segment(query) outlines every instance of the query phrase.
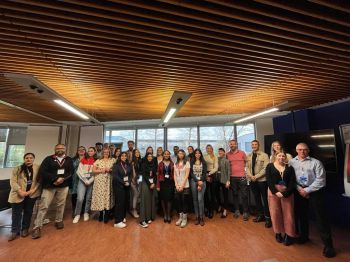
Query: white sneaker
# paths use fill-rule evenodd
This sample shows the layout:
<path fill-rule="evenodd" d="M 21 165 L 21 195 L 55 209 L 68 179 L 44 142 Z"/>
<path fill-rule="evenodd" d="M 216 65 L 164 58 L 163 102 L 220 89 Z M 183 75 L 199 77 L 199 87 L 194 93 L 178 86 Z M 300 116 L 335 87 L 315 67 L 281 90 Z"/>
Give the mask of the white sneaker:
<path fill-rule="evenodd" d="M 144 221 L 142 222 L 140 222 L 139 225 L 144 228 L 147 228 L 148 226 L 148 224 Z"/>
<path fill-rule="evenodd" d="M 84 221 L 88 221 L 89 219 L 89 214 L 88 213 L 84 213 Z"/>
<path fill-rule="evenodd" d="M 78 223 L 80 219 L 80 215 L 76 215 L 73 220 L 73 224 L 74 224 Z"/>
<path fill-rule="evenodd" d="M 124 218 L 123 221 L 123 223 L 126 223 L 126 218 Z"/>
<path fill-rule="evenodd" d="M 152 222 L 152 220 L 150 220 L 146 223 L 151 224 Z"/>
<path fill-rule="evenodd" d="M 114 224 L 114 227 L 119 228 L 125 228 L 126 226 L 126 224 L 122 222 L 116 224 Z"/>
<path fill-rule="evenodd" d="M 139 216 L 136 210 L 134 210 L 133 209 L 132 214 L 134 218 L 139 218 Z"/>

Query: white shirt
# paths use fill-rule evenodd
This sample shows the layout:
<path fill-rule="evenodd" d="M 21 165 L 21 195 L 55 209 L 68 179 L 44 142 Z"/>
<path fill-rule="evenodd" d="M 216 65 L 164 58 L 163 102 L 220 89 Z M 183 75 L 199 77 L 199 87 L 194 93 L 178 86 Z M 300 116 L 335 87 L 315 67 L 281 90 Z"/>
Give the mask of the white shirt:
<path fill-rule="evenodd" d="M 186 174 L 186 169 L 190 169 L 190 162 L 189 164 L 188 160 L 184 166 L 182 163 L 180 165 L 176 164 L 174 166 L 174 177 L 176 181 L 176 183 L 182 185 L 184 182 Z M 187 177 L 184 188 L 189 188 L 189 181 Z"/>

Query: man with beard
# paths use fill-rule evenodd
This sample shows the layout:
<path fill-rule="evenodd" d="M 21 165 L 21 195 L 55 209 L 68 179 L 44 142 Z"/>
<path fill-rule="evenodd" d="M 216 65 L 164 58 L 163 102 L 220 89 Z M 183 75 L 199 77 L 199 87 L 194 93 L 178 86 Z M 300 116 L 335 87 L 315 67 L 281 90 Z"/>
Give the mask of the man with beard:
<path fill-rule="evenodd" d="M 56 214 L 55 225 L 57 229 L 64 229 L 63 218 L 64 210 L 68 191 L 68 187 L 74 171 L 72 159 L 66 155 L 66 148 L 64 144 L 57 144 L 55 147 L 55 154 L 47 157 L 43 161 L 39 169 L 38 178 L 39 182 L 43 189 L 36 219 L 34 223 L 32 238 L 36 239 L 41 237 L 41 230 L 44 218 L 51 203 L 55 198 L 56 206 Z"/>

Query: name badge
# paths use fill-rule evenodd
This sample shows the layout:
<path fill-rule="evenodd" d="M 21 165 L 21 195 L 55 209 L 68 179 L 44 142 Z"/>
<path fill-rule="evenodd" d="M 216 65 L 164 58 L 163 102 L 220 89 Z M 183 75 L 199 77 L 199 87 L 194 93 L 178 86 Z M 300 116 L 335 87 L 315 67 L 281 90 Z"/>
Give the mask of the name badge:
<path fill-rule="evenodd" d="M 165 177 L 167 179 L 170 177 L 169 174 L 166 174 Z"/>
<path fill-rule="evenodd" d="M 139 176 L 138 183 L 141 183 L 142 181 L 142 176 Z"/>
<path fill-rule="evenodd" d="M 128 176 L 126 176 L 123 178 L 124 182 L 128 182 Z"/>
<path fill-rule="evenodd" d="M 65 171 L 64 169 L 58 169 L 57 171 L 57 175 L 64 175 Z"/>
<path fill-rule="evenodd" d="M 150 178 L 149 181 L 152 185 L 154 182 L 153 178 Z"/>

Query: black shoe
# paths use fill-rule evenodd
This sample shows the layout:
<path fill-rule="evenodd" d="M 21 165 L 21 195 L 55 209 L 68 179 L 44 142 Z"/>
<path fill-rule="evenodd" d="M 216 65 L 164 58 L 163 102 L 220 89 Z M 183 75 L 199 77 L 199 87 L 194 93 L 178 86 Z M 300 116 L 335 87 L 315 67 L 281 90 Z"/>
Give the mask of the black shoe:
<path fill-rule="evenodd" d="M 10 242 L 14 240 L 18 237 L 18 233 L 14 232 L 11 232 L 11 233 L 8 239 L 8 242 Z"/>
<path fill-rule="evenodd" d="M 270 218 L 266 218 L 265 227 L 266 228 L 271 228 L 272 227 L 272 223 Z"/>
<path fill-rule="evenodd" d="M 193 224 L 198 225 L 200 224 L 200 219 L 201 218 L 197 217 L 195 223 Z"/>
<path fill-rule="evenodd" d="M 205 222 L 204 224 L 204 218 L 202 216 L 200 219 L 200 225 L 203 226 L 204 226 Z"/>
<path fill-rule="evenodd" d="M 283 238 L 280 232 L 279 234 L 275 234 L 276 241 L 279 243 L 283 243 Z"/>
<path fill-rule="evenodd" d="M 109 221 L 110 219 L 110 214 L 109 213 L 111 212 L 105 211 L 104 210 L 104 215 L 103 220 L 106 225 Z"/>
<path fill-rule="evenodd" d="M 99 215 L 98 221 L 101 222 L 103 221 L 103 211 L 101 211 L 100 210 Z"/>
<path fill-rule="evenodd" d="M 265 221 L 265 217 L 261 215 L 259 215 L 253 219 L 253 222 L 257 223 Z"/>
<path fill-rule="evenodd" d="M 60 230 L 64 228 L 64 225 L 63 221 L 59 221 L 61 222 L 55 222 L 55 225 L 56 229 Z"/>
<path fill-rule="evenodd" d="M 168 221 L 168 220 L 165 216 L 163 220 L 164 220 L 164 223 L 167 223 Z"/>
<path fill-rule="evenodd" d="M 328 258 L 332 258 L 336 256 L 336 253 L 333 247 L 331 247 L 325 246 L 327 247 L 324 247 L 323 251 L 323 255 Z"/>
<path fill-rule="evenodd" d="M 171 218 L 168 218 L 167 221 L 168 224 L 171 224 Z"/>
<path fill-rule="evenodd" d="M 213 218 L 213 212 L 211 210 L 208 214 L 208 218 L 211 219 Z"/>
<path fill-rule="evenodd" d="M 284 245 L 287 246 L 294 244 L 293 243 L 293 238 L 289 236 L 286 234 L 284 240 Z"/>

